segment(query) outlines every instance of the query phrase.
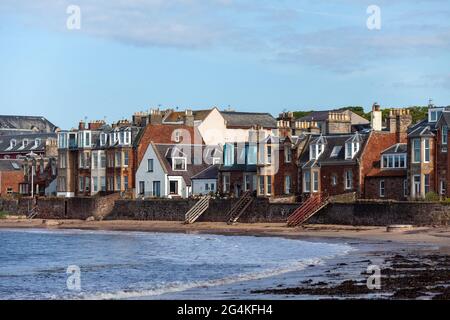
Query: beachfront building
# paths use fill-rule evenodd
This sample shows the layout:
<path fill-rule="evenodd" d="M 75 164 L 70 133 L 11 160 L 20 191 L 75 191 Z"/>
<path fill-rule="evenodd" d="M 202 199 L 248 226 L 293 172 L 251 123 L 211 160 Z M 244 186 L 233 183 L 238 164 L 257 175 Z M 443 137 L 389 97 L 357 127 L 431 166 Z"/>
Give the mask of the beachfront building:
<path fill-rule="evenodd" d="M 103 121 L 99 120 L 86 123 L 81 121 L 77 129 L 58 132 L 58 164 L 57 195 L 66 197 L 79 196 L 91 196 L 101 193 L 112 193 L 116 192 L 125 193 L 132 192 L 134 185 L 135 159 L 135 143 L 141 128 L 125 120 L 119 121 L 110 126 Z"/>
<path fill-rule="evenodd" d="M 407 130 L 412 121 L 408 109 L 394 109 L 387 120 L 387 127 L 383 129 L 381 115 L 372 117 L 372 128 L 382 129 L 368 132 L 359 132 L 343 134 L 311 134 L 307 135 L 308 140 L 300 157 L 299 163 L 300 171 L 299 176 L 301 181 L 300 185 L 302 194 L 322 193 L 328 196 L 333 196 L 351 193 L 360 198 L 366 197 L 365 183 L 366 177 L 374 174 L 374 169 L 381 169 L 381 163 L 384 151 L 399 143 L 405 143 Z M 373 113 L 382 112 L 376 103 L 373 108 Z M 373 197 L 373 192 L 367 189 L 367 195 Z M 403 187 L 397 191 L 403 195 Z"/>
<path fill-rule="evenodd" d="M 193 195 L 192 184 L 192 178 L 207 169 L 221 161 L 221 152 L 220 147 L 190 144 L 173 144 L 157 143 L 151 142 L 148 146 L 137 168 L 136 175 L 137 186 L 136 191 L 136 197 L 142 198 L 146 197 L 161 198 L 187 198 Z"/>
<path fill-rule="evenodd" d="M 409 157 L 408 164 L 408 176 L 409 194 L 411 199 L 417 199 L 424 198 L 429 194 L 436 194 L 447 195 L 448 167 L 447 145 L 448 133 L 448 119 L 449 109 L 444 107 L 436 107 L 430 103 L 428 110 L 428 118 L 423 120 L 411 127 L 408 133 L 408 153 Z"/>
<path fill-rule="evenodd" d="M 24 176 L 22 168 L 22 164 L 23 160 L 15 159 L 0 159 L 0 196 L 4 197 L 5 196 L 10 196 L 19 193 L 19 185 L 23 180 Z"/>
<path fill-rule="evenodd" d="M 219 165 L 211 165 L 202 171 L 192 177 L 191 176 L 192 186 L 192 195 L 196 196 L 200 196 L 210 194 L 216 194 L 217 190 L 218 175 Z"/>

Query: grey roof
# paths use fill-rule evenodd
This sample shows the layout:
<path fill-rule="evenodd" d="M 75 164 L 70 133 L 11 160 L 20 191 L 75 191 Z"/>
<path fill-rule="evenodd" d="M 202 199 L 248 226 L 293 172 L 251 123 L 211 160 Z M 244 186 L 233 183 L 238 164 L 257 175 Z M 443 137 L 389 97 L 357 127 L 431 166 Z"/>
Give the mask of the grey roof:
<path fill-rule="evenodd" d="M 165 168 L 168 175 L 171 176 L 181 176 L 184 180 L 187 186 L 191 186 L 191 179 L 212 165 L 205 163 L 202 157 L 198 162 L 194 160 L 196 152 L 202 151 L 202 155 L 209 155 L 214 151 L 214 157 L 221 157 L 222 150 L 217 146 L 194 145 L 178 144 L 154 144 L 158 157 Z M 186 171 L 174 171 L 172 168 L 172 157 L 182 156 L 187 158 L 187 164 Z"/>
<path fill-rule="evenodd" d="M 446 110 L 444 111 L 443 111 L 439 120 L 438 119 L 438 124 L 439 124 L 443 121 L 447 124 L 445 125 L 450 125 L 450 110 Z"/>
<path fill-rule="evenodd" d="M 218 175 L 218 165 L 211 165 L 209 167 L 197 174 L 192 177 L 191 180 L 211 179 L 217 179 Z"/>
<path fill-rule="evenodd" d="M 318 159 L 310 160 L 310 145 L 314 144 L 318 140 L 317 137 L 312 136 L 310 140 L 306 146 L 303 153 L 300 157 L 300 164 L 304 167 L 309 167 L 318 165 L 337 164 L 341 163 L 344 164 L 352 164 L 356 163 L 356 159 L 360 156 L 365 146 L 366 141 L 367 143 L 368 134 L 358 134 L 358 139 L 361 144 L 360 148 L 358 152 L 353 159 L 345 159 L 345 143 L 355 138 L 355 134 L 340 134 L 338 135 L 325 135 L 321 137 L 326 141 L 324 150 Z M 336 156 L 332 156 L 333 150 L 334 149 L 338 151 Z M 341 148 L 333 148 L 337 146 L 343 147 Z"/>
<path fill-rule="evenodd" d="M 295 120 L 302 121 L 326 121 L 328 118 L 329 113 L 346 113 L 351 116 L 350 117 L 352 125 L 365 125 L 370 124 L 370 121 L 353 112 L 349 110 L 336 109 L 332 110 L 314 111 L 302 117 Z"/>
<path fill-rule="evenodd" d="M 0 159 L 0 171 L 16 171 L 21 170 L 23 162 L 24 161 L 13 159 Z"/>
<path fill-rule="evenodd" d="M 244 112 L 224 111 L 220 112 L 226 121 L 227 127 L 245 128 L 249 128 L 256 125 L 261 126 L 264 128 L 277 128 L 277 122 L 275 118 L 271 114 L 267 113 L 254 113 Z"/>
<path fill-rule="evenodd" d="M 428 119 L 425 119 L 412 126 L 408 129 L 408 136 L 409 138 L 420 137 L 434 137 L 437 130 L 437 122 L 428 122 Z"/>
<path fill-rule="evenodd" d="M 407 144 L 405 143 L 399 143 L 395 144 L 390 147 L 382 152 L 381 154 L 393 154 L 406 153 L 407 151 Z"/>
<path fill-rule="evenodd" d="M 47 139 L 57 139 L 57 133 L 23 133 L 25 134 L 5 135 L 0 135 L 0 153 L 23 153 L 45 151 L 45 144 Z M 15 146 L 11 148 L 11 140 L 15 140 L 16 144 Z M 28 144 L 23 148 L 23 141 L 28 139 Z M 37 146 L 35 143 L 36 139 L 40 139 L 40 142 Z"/>
<path fill-rule="evenodd" d="M 15 131 L 24 132 L 32 132 L 51 133 L 56 131 L 57 127 L 52 123 L 45 118 L 41 116 L 26 116 L 4 115 L 0 115 L 0 136 L 3 132 L 10 133 Z"/>

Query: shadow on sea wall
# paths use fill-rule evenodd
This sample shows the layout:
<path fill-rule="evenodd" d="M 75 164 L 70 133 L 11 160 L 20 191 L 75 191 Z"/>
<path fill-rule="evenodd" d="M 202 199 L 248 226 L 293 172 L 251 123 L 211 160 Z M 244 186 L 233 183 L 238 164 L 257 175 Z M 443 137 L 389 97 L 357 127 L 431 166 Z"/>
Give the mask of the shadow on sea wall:
<path fill-rule="evenodd" d="M 122 200 L 117 193 L 102 197 L 46 198 L 41 198 L 36 201 L 38 212 L 37 218 L 48 219 L 86 219 L 93 216 L 97 219 L 118 220 L 151 220 L 184 221 L 185 213 L 195 204 L 195 200 L 180 199 L 176 200 L 161 199 L 141 200 Z M 307 223 L 376 226 L 385 226 L 389 224 L 410 224 L 418 226 L 448 225 L 450 221 L 450 205 L 445 203 L 417 202 L 367 201 L 360 200 L 351 202 L 337 202 L 331 203 L 311 218 Z M 254 201 L 240 218 L 238 222 L 249 223 L 286 222 L 287 218 L 300 204 L 296 203 L 270 203 L 268 199 L 261 198 Z M 209 209 L 196 221 L 211 222 L 227 222 L 227 213 L 237 199 L 215 199 L 210 201 Z M 26 215 L 32 205 L 32 200 L 27 198 L 19 199 L 0 199 L 0 210 L 14 214 Z"/>

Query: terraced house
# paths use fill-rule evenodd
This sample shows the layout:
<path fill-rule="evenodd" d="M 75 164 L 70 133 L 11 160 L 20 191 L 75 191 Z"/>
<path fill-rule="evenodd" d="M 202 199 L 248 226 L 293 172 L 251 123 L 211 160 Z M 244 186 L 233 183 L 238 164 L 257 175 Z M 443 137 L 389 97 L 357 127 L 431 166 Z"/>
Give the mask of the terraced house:
<path fill-rule="evenodd" d="M 408 170 L 409 194 L 412 199 L 425 198 L 428 193 L 435 193 L 444 196 L 448 195 L 447 187 L 448 183 L 448 170 L 449 168 L 447 142 L 448 144 L 448 131 L 449 109 L 445 107 L 437 107 L 430 105 L 428 111 L 428 118 L 423 120 L 411 127 L 408 133 L 408 155 L 409 153 Z"/>
<path fill-rule="evenodd" d="M 134 142 L 138 135 L 140 128 L 127 121 L 120 121 L 110 126 L 103 121 L 94 121 L 87 124 L 80 122 L 78 129 L 69 131 L 61 131 L 58 136 L 59 163 L 58 184 L 58 196 L 90 196 L 102 192 L 124 192 L 131 191 L 134 187 L 134 173 L 135 161 Z"/>

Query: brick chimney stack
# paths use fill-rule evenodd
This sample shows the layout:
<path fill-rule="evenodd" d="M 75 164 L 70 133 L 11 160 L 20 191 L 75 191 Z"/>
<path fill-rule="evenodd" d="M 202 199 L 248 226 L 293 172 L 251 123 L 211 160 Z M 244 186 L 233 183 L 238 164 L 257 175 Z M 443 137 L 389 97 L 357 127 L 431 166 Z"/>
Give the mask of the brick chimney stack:
<path fill-rule="evenodd" d="M 149 119 L 148 123 L 153 125 L 157 125 L 162 124 L 162 121 L 163 117 L 161 111 L 158 109 L 151 109 L 148 117 Z"/>
<path fill-rule="evenodd" d="M 410 113 L 410 110 L 406 109 L 391 109 L 388 116 L 387 121 L 387 130 L 392 133 L 397 133 L 397 143 L 405 143 L 407 139 L 407 132 L 408 128 L 412 123 L 412 117 Z"/>
<path fill-rule="evenodd" d="M 105 121 L 101 120 L 96 120 L 94 121 L 90 121 L 88 124 L 88 129 L 91 130 L 99 130 L 105 123 Z"/>
<path fill-rule="evenodd" d="M 290 136 L 294 133 L 295 121 L 293 112 L 282 112 L 277 119 L 277 126 L 280 138 L 281 137 L 285 137 Z"/>
<path fill-rule="evenodd" d="M 187 109 L 185 112 L 184 119 L 184 124 L 187 126 L 193 127 L 194 125 L 194 118 L 193 111 L 191 109 Z"/>
<path fill-rule="evenodd" d="M 82 131 L 80 130 L 84 130 L 86 129 L 86 125 L 84 121 L 82 120 L 81 119 L 79 123 L 78 130 Z"/>

